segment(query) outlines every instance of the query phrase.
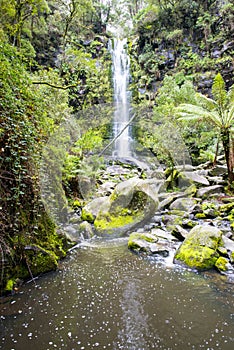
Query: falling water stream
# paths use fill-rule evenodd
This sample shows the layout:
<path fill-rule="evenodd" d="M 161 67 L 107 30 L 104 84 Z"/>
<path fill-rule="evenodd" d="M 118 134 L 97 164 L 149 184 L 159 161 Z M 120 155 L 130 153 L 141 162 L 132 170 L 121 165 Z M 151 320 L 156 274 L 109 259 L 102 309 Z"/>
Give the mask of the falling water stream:
<path fill-rule="evenodd" d="M 49 350 L 54 349 L 81 350 L 100 349 L 149 350 L 153 349 L 174 350 L 196 350 L 203 349 L 232 350 L 234 343 L 234 319 L 233 286 L 225 277 L 215 273 L 199 273 L 171 264 L 170 260 L 164 263 L 159 260 L 143 258 L 128 251 L 126 239 L 104 240 L 96 239 L 71 253 L 61 264 L 58 271 L 43 276 L 36 280 L 36 286 L 31 282 L 23 286 L 17 294 L 1 300 L 0 309 L 1 314 L 0 325 L 1 332 L 0 349 L 7 350 Z"/>
<path fill-rule="evenodd" d="M 130 128 L 128 125 L 130 112 L 130 92 L 128 91 L 128 87 L 130 75 L 129 70 L 130 65 L 129 58 L 126 51 L 127 39 L 118 39 L 116 38 L 112 40 L 112 46 L 111 50 L 112 58 L 113 65 L 112 66 L 113 77 L 115 110 L 114 117 L 114 137 L 117 137 L 119 135 L 115 142 L 115 149 L 113 155 L 119 158 L 125 158 L 131 156 L 131 145 Z M 124 131 L 121 133 L 122 129 Z"/>

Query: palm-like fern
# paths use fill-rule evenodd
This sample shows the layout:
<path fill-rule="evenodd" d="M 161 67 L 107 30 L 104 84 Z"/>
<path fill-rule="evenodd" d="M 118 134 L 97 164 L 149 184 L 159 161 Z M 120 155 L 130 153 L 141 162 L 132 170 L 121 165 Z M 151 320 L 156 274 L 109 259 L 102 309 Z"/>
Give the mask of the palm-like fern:
<path fill-rule="evenodd" d="M 217 128 L 220 133 L 224 149 L 226 161 L 228 169 L 228 175 L 230 183 L 234 181 L 234 175 L 233 171 L 234 163 L 232 146 L 233 148 L 234 122 L 234 84 L 227 93 L 224 81 L 220 73 L 218 73 L 215 78 L 212 88 L 213 99 L 207 97 L 199 93 L 196 94 L 196 100 L 197 104 L 181 104 L 176 109 L 176 115 L 178 120 L 191 121 L 203 121 L 211 123 Z"/>

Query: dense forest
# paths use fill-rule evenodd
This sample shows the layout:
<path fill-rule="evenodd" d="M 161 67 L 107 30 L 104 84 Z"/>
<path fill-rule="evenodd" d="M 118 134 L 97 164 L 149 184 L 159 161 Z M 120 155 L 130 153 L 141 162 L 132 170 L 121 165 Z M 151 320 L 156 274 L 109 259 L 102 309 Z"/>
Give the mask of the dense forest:
<path fill-rule="evenodd" d="M 0 0 L 0 113 L 0 264 L 1 268 L 0 285 L 2 290 L 10 291 L 22 280 L 56 268 L 59 259 L 65 256 L 70 244 L 45 209 L 41 196 L 39 174 L 43 148 L 62 123 L 66 122 L 74 115 L 77 119 L 89 116 L 81 137 L 67 157 L 63 170 L 63 188 L 72 206 L 77 205 L 77 169 L 83 170 L 86 155 L 93 150 L 100 152 L 109 141 L 111 117 L 108 113 L 102 125 L 93 122 L 93 113 L 102 105 L 110 106 L 113 99 L 113 88 L 111 78 L 111 57 L 108 46 L 117 22 L 122 28 L 121 35 L 128 38 L 128 52 L 131 63 L 131 80 L 132 104 L 139 113 L 138 124 L 135 133 L 139 143 L 150 150 L 167 166 L 171 165 L 171 158 L 167 151 L 160 143 L 170 123 L 180 132 L 190 152 L 194 164 L 209 161 L 215 162 L 218 156 L 225 156 L 227 168 L 227 191 L 233 191 L 234 143 L 233 137 L 234 115 L 233 62 L 234 44 L 234 1 L 207 0 L 183 1 L 136 0 L 132 1 L 103 0 Z M 157 130 L 150 128 L 154 124 L 158 125 Z"/>

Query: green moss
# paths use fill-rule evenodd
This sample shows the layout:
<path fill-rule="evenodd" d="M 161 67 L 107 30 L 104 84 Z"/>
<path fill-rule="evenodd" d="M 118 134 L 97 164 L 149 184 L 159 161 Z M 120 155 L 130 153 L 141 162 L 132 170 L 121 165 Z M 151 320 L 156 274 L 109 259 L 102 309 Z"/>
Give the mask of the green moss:
<path fill-rule="evenodd" d="M 84 221 L 89 221 L 87 222 L 93 223 L 95 219 L 91 212 L 87 211 L 84 207 L 82 210 L 81 217 L 81 219 Z"/>
<path fill-rule="evenodd" d="M 12 291 L 14 287 L 15 281 L 14 279 L 9 279 L 6 284 L 5 289 L 6 292 L 8 292 Z"/>
<path fill-rule="evenodd" d="M 35 245 L 33 245 L 31 250 L 26 250 L 26 255 L 27 263 L 30 269 L 33 276 L 56 269 L 58 264 L 58 258 L 55 253 L 52 252 Z"/>
<path fill-rule="evenodd" d="M 146 232 L 147 233 L 143 233 L 133 232 L 129 237 L 129 241 L 136 240 L 134 239 L 139 239 L 143 240 L 147 242 L 154 243 L 158 241 L 158 238 L 155 236 L 151 234 Z"/>
<path fill-rule="evenodd" d="M 179 260 L 183 262 L 190 267 L 191 267 L 203 270 L 209 269 L 213 268 L 218 258 L 218 256 L 217 252 L 213 249 L 207 247 L 203 247 L 194 245 L 189 245 L 184 246 L 182 245 L 175 257 L 176 260 Z"/>
<path fill-rule="evenodd" d="M 226 204 L 220 206 L 220 212 L 224 213 L 228 213 L 234 209 L 234 202 Z"/>
<path fill-rule="evenodd" d="M 134 222 L 134 217 L 131 215 L 116 216 L 112 215 L 107 215 L 101 218 L 96 218 L 95 222 L 94 220 L 94 225 L 97 230 L 102 230 L 100 231 L 107 230 L 108 230 L 110 234 L 112 232 L 110 230 L 118 228 L 125 226 Z"/>
<path fill-rule="evenodd" d="M 229 262 L 227 258 L 223 257 L 219 257 L 215 263 L 215 267 L 220 271 L 227 271 L 228 269 L 228 264 Z"/>
<path fill-rule="evenodd" d="M 74 200 L 72 203 L 72 207 L 75 208 L 81 208 L 82 206 L 81 202 L 78 200 Z"/>
<path fill-rule="evenodd" d="M 196 219 L 205 219 L 206 217 L 205 213 L 197 213 L 195 216 Z"/>

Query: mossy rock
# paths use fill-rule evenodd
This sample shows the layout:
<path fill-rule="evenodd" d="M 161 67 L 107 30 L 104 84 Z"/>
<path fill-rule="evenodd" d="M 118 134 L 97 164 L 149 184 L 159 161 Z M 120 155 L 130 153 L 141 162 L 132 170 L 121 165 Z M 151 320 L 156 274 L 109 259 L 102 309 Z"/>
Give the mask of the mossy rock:
<path fill-rule="evenodd" d="M 215 266 L 219 271 L 224 272 L 228 270 L 229 260 L 227 258 L 223 257 L 220 257 L 216 260 L 215 265 Z"/>
<path fill-rule="evenodd" d="M 132 178 L 117 185 L 114 191 L 109 198 L 108 206 L 100 207 L 94 222 L 94 225 L 99 234 L 122 234 L 136 226 L 153 215 L 158 205 L 157 194 L 157 190 L 152 190 L 156 187 L 157 189 L 157 183 L 147 181 L 136 178 Z"/>
<path fill-rule="evenodd" d="M 92 223 L 94 222 L 95 218 L 91 212 L 90 212 L 85 208 L 82 209 L 81 218 L 84 222 L 85 221 Z"/>
<path fill-rule="evenodd" d="M 134 240 L 139 239 L 143 240 L 147 242 L 154 243 L 158 241 L 158 237 L 156 235 L 146 232 L 147 233 L 134 232 L 129 236 L 128 245 L 130 244 L 131 246 L 131 242 Z"/>
<path fill-rule="evenodd" d="M 104 214 L 100 213 L 94 222 L 94 226 L 100 233 L 104 233 L 111 234 L 116 233 L 120 231 L 125 231 L 131 228 L 134 223 L 136 223 L 137 217 L 130 214 L 131 215 L 112 214 L 114 215 L 108 214 L 110 213 Z"/>
<path fill-rule="evenodd" d="M 13 290 L 15 283 L 15 279 L 9 279 L 9 281 L 8 279 L 5 287 L 5 291 L 8 292 L 14 291 Z"/>
<path fill-rule="evenodd" d="M 52 252 L 35 245 L 31 245 L 31 246 L 26 247 L 25 254 L 27 264 L 33 276 L 37 276 L 38 275 L 49 271 L 56 270 L 56 269 L 58 265 L 58 258 L 55 253 Z"/>
<path fill-rule="evenodd" d="M 195 246 L 183 246 L 183 243 L 182 246 L 176 254 L 175 257 L 175 261 L 180 261 L 186 264 L 187 266 L 198 269 L 205 270 L 213 268 L 219 256 L 217 252 L 214 250 L 207 247 Z"/>
<path fill-rule="evenodd" d="M 206 218 L 206 214 L 204 213 L 197 213 L 195 216 L 196 219 L 205 219 Z"/>
<path fill-rule="evenodd" d="M 234 202 L 230 203 L 229 203 L 222 205 L 221 205 L 219 209 L 221 213 L 225 213 L 228 214 L 233 208 L 234 210 Z"/>
<path fill-rule="evenodd" d="M 217 260 L 219 258 L 218 247 L 223 245 L 222 238 L 222 232 L 215 227 L 206 225 L 202 226 L 198 225 L 193 228 L 188 234 L 184 241 L 176 252 L 174 260 L 177 262 L 181 262 L 185 264 L 190 267 L 203 270 L 210 269 L 214 267 Z"/>
<path fill-rule="evenodd" d="M 139 252 L 139 251 L 144 252 L 150 252 L 150 245 L 151 243 L 155 243 L 158 241 L 158 237 L 155 235 L 151 233 L 145 232 L 147 233 L 143 233 L 133 232 L 129 237 L 128 244 L 128 248 L 134 251 Z"/>

